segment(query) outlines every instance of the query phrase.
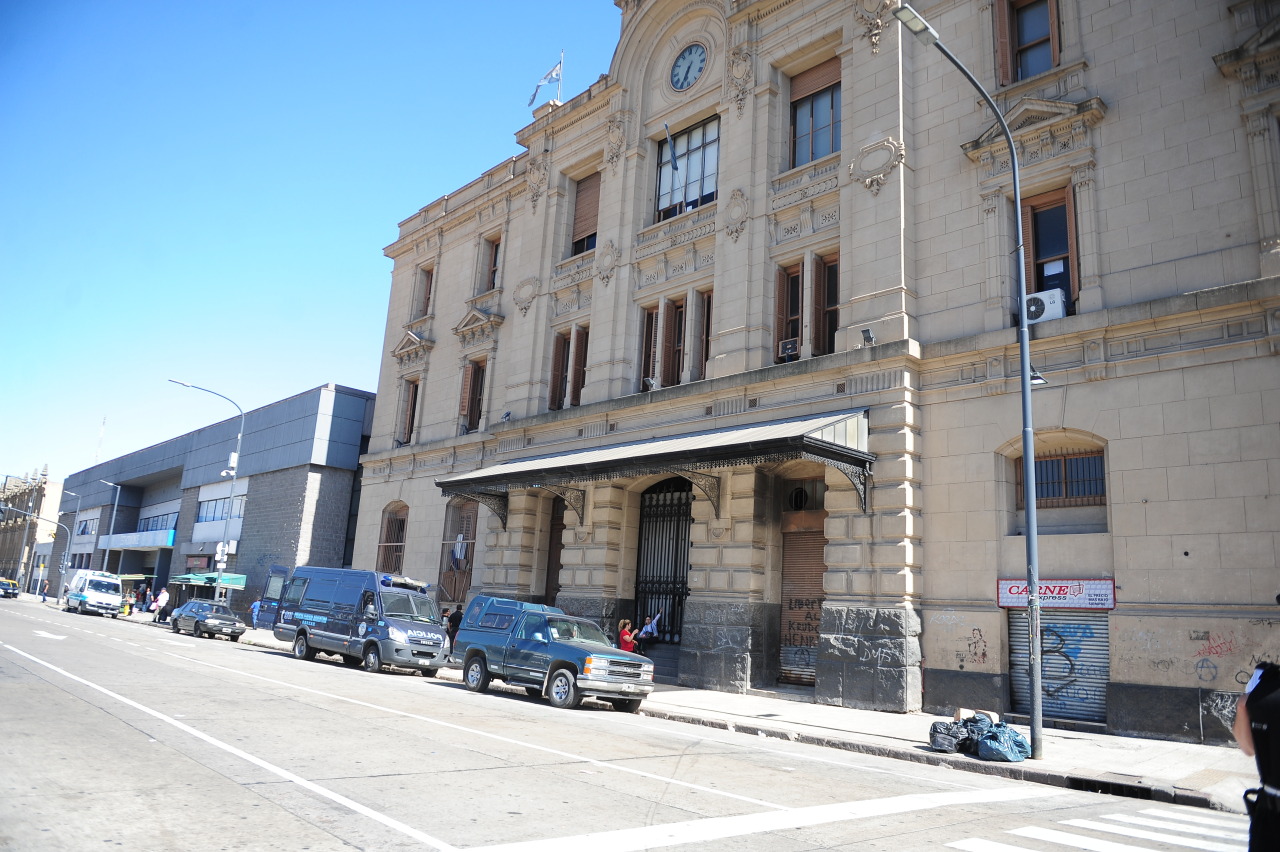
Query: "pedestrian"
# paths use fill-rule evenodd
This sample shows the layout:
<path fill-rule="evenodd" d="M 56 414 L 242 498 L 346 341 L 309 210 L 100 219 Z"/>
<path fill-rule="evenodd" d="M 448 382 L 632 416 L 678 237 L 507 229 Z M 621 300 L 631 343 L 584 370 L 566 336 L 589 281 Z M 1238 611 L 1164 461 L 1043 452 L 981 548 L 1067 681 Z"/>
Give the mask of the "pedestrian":
<path fill-rule="evenodd" d="M 632 625 L 631 621 L 627 619 L 623 619 L 619 622 L 618 629 L 618 646 L 620 650 L 630 652 L 635 652 L 636 646 L 633 638 Z"/>
<path fill-rule="evenodd" d="M 256 630 L 260 607 L 261 609 L 261 598 L 257 598 L 250 606 L 251 618 L 251 628 Z"/>
<path fill-rule="evenodd" d="M 446 630 L 449 643 L 449 659 L 452 659 L 455 642 L 463 619 L 463 613 L 461 607 L 455 607 L 449 616 Z"/>
<path fill-rule="evenodd" d="M 149 600 L 147 587 L 145 583 L 140 583 L 135 591 L 136 603 L 136 610 L 144 612 L 148 610 Z"/>
<path fill-rule="evenodd" d="M 47 601 L 47 597 L 49 586 L 49 582 L 46 578 L 43 582 L 41 593 L 42 603 Z"/>
<path fill-rule="evenodd" d="M 1275 852 L 1280 834 L 1280 666 L 1270 662 L 1262 662 L 1256 667 L 1243 695 L 1238 699 L 1233 734 L 1243 753 L 1255 757 L 1261 782 L 1260 786 L 1244 793 L 1245 805 L 1250 817 L 1249 852 Z"/>
<path fill-rule="evenodd" d="M 161 623 L 166 623 L 169 615 L 168 603 L 169 599 L 169 594 L 166 587 L 162 587 L 160 591 L 155 597 L 151 605 L 151 609 L 156 612 L 152 622 Z"/>
<path fill-rule="evenodd" d="M 448 634 L 449 617 L 452 609 L 448 607 L 444 607 L 441 611 L 441 623 L 444 627 L 446 632 L 446 639 Z M 451 645 L 447 645 L 446 650 L 446 660 L 451 656 L 452 650 Z"/>

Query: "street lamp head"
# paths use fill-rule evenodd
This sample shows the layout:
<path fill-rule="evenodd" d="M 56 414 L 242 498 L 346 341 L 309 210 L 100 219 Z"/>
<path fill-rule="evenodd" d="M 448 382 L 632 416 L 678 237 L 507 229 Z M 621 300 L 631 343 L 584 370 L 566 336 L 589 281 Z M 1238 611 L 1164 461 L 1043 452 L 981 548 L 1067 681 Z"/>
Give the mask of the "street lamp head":
<path fill-rule="evenodd" d="M 1049 384 L 1048 380 L 1032 367 L 1029 376 L 1029 383 L 1033 386 L 1041 386 Z"/>
<path fill-rule="evenodd" d="M 939 39 L 939 34 L 909 4 L 901 3 L 892 13 L 908 30 L 927 46 L 935 44 Z"/>

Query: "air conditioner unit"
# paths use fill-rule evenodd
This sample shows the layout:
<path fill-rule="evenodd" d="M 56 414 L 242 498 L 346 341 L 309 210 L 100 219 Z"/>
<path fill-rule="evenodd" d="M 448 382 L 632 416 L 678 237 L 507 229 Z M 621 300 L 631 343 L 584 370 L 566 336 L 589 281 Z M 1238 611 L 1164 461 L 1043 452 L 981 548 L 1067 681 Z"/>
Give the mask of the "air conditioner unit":
<path fill-rule="evenodd" d="M 778 343 L 778 357 L 785 357 L 798 354 L 799 348 L 799 338 L 784 339 Z"/>
<path fill-rule="evenodd" d="M 1044 321 L 1066 317 L 1067 294 L 1061 289 L 1054 289 L 1028 295 L 1026 301 L 1027 323 L 1029 325 Z"/>

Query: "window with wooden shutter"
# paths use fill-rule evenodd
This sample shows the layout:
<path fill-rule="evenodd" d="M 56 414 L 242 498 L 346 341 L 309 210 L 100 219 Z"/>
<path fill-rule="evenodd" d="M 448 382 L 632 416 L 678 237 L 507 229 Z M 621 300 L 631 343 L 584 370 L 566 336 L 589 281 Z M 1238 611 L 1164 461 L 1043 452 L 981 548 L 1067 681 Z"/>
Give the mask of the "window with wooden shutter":
<path fill-rule="evenodd" d="M 699 372 L 697 378 L 705 379 L 707 375 L 707 367 L 710 357 L 710 346 L 713 324 L 713 291 L 708 290 L 700 293 L 702 313 L 700 317 L 698 351 Z"/>
<path fill-rule="evenodd" d="M 419 383 L 416 379 L 405 379 L 402 390 L 403 406 L 400 432 L 398 439 L 401 445 L 412 443 L 416 423 Z"/>
<path fill-rule="evenodd" d="M 501 240 L 496 237 L 491 240 L 485 240 L 485 272 L 482 283 L 482 293 L 497 288 L 499 277 L 499 268 L 501 253 Z"/>
<path fill-rule="evenodd" d="M 556 335 L 553 342 L 552 367 L 549 400 L 549 410 L 557 410 L 563 408 L 567 392 L 568 380 L 568 362 L 571 339 L 569 331 Z"/>
<path fill-rule="evenodd" d="M 655 373 L 657 349 L 658 317 L 657 307 L 644 310 L 641 365 L 641 390 L 646 391 L 651 389 L 646 379 L 656 379 Z"/>
<path fill-rule="evenodd" d="M 431 310 L 431 301 L 433 286 L 434 268 L 421 268 L 419 272 L 419 297 L 415 319 L 428 316 Z"/>
<path fill-rule="evenodd" d="M 460 407 L 460 415 L 465 417 L 469 416 L 472 395 L 471 390 L 474 379 L 475 367 L 474 362 L 468 362 L 463 368 Z"/>
<path fill-rule="evenodd" d="M 836 351 L 835 337 L 839 327 L 839 268 L 838 257 L 834 256 L 820 259 L 816 262 L 814 274 L 814 328 L 813 355 L 831 354 Z"/>
<path fill-rule="evenodd" d="M 596 172 L 577 181 L 576 187 L 573 219 L 571 255 L 579 254 L 595 248 L 599 205 L 600 174 Z"/>
<path fill-rule="evenodd" d="M 1076 237 L 1072 186 L 1024 199 L 1021 212 L 1023 229 L 1025 275 L 1027 291 L 1032 293 L 1061 288 L 1068 296 L 1068 313 L 1074 313 L 1074 303 L 1078 293 L 1075 255 Z"/>
<path fill-rule="evenodd" d="M 775 309 L 776 346 L 775 361 L 779 363 L 798 360 L 802 325 L 801 302 L 801 267 L 794 267 L 789 269 L 780 269 L 777 274 Z"/>
<path fill-rule="evenodd" d="M 574 342 L 573 361 L 570 376 L 569 406 L 578 406 L 581 402 L 581 392 L 585 384 L 585 366 L 589 335 L 588 327 L 580 327 L 575 330 L 576 338 Z"/>
<path fill-rule="evenodd" d="M 1059 44 L 1056 0 L 997 0 L 995 7 L 996 43 L 1000 85 L 1008 85 L 1048 71 L 1059 65 Z"/>
<path fill-rule="evenodd" d="M 836 57 L 794 76 L 791 80 L 791 128 L 792 132 L 791 167 L 800 166 L 840 150 L 841 107 L 840 102 L 841 63 Z"/>
<path fill-rule="evenodd" d="M 685 351 L 685 333 L 684 329 L 685 313 L 685 304 L 683 300 L 666 302 L 663 333 L 662 386 L 668 387 L 680 384 L 683 371 Z"/>

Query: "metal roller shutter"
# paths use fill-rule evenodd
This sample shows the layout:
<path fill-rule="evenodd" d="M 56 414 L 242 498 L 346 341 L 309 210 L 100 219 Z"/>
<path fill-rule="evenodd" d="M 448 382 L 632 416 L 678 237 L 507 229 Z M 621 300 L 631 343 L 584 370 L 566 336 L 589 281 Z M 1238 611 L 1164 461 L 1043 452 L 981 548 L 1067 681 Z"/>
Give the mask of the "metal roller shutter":
<path fill-rule="evenodd" d="M 822 531 L 789 532 L 784 535 L 782 590 L 780 669 L 779 681 L 791 683 L 812 685 L 817 681 L 815 672 L 823 596 L 822 578 L 825 571 L 825 553 L 826 539 Z"/>
<path fill-rule="evenodd" d="M 1085 721 L 1106 722 L 1106 693 L 1109 680 L 1109 662 L 1108 611 L 1041 609 L 1043 715 L 1047 717 Z M 1028 665 L 1028 617 L 1025 609 L 1010 609 L 1009 614 L 1010 674 L 1014 712 L 1029 713 L 1031 704 Z"/>

